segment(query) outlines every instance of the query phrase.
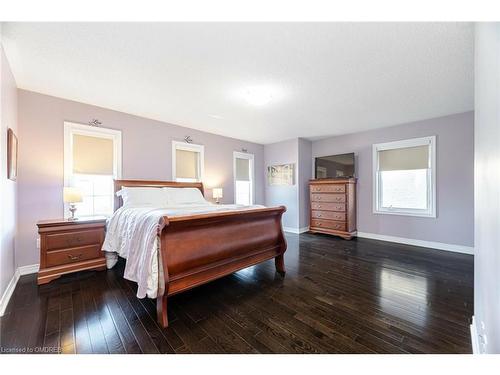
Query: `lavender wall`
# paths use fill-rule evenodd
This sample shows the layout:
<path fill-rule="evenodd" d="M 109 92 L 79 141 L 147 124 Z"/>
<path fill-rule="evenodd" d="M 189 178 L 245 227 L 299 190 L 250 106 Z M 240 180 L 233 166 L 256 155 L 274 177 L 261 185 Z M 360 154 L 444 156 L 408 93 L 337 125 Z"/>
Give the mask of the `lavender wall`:
<path fill-rule="evenodd" d="M 265 186 L 265 204 L 268 206 L 283 205 L 287 207 L 287 211 L 283 218 L 283 225 L 286 229 L 296 232 L 308 227 L 309 223 L 309 198 L 308 182 L 311 177 L 312 170 L 311 157 L 312 142 L 301 138 L 295 139 L 269 144 L 264 146 Z M 272 165 L 294 163 L 295 165 L 295 184 L 291 186 L 269 186 L 267 183 L 267 167 Z"/>
<path fill-rule="evenodd" d="M 352 152 L 356 152 L 356 172 L 358 179 L 357 219 L 359 232 L 363 232 L 473 247 L 474 240 L 474 112 L 460 114 L 411 123 L 370 131 L 329 138 L 312 142 L 312 157 Z M 426 136 L 437 135 L 437 218 L 427 218 L 393 215 L 373 214 L 372 179 L 372 144 Z"/>
<path fill-rule="evenodd" d="M 211 188 L 221 186 L 224 190 L 223 203 L 233 203 L 233 151 L 241 151 L 242 147 L 255 155 L 255 169 L 260 172 L 263 168 L 264 146 L 198 131 L 89 105 L 22 90 L 18 90 L 18 100 L 20 153 L 19 164 L 19 211 L 16 262 L 17 266 L 39 263 L 39 255 L 36 246 L 36 222 L 41 219 L 56 218 L 63 216 L 62 190 L 63 186 L 63 121 L 70 121 L 84 124 L 94 118 L 98 118 L 104 127 L 122 130 L 122 177 L 132 179 L 148 179 L 171 180 L 171 140 L 182 140 L 184 136 L 190 135 L 194 142 L 205 145 L 205 175 L 204 182 L 207 188 L 206 196 L 211 197 Z M 264 203 L 263 175 L 256 172 L 256 203 Z"/>
<path fill-rule="evenodd" d="M 299 191 L 298 195 L 299 201 L 299 229 L 302 230 L 308 229 L 309 225 L 310 211 L 309 186 L 309 181 L 312 175 L 312 143 L 311 141 L 299 138 L 298 141 L 298 183 Z"/>
<path fill-rule="evenodd" d="M 475 44 L 475 178 L 477 188 L 475 199 L 475 267 L 474 310 L 476 334 L 480 351 L 488 353 L 500 353 L 500 236 L 499 232 L 500 222 L 500 107 L 500 72 L 498 68 L 500 63 L 500 23 L 477 23 L 476 27 Z"/>
<path fill-rule="evenodd" d="M 264 163 L 265 189 L 265 205 L 270 206 L 283 205 L 288 208 L 283 217 L 283 227 L 290 228 L 299 229 L 299 209 L 297 175 L 298 165 L 298 138 L 286 141 L 264 145 Z M 288 186 L 269 186 L 267 182 L 267 167 L 272 165 L 283 164 L 288 164 L 291 163 L 295 164 L 295 176 L 296 184 Z"/>
<path fill-rule="evenodd" d="M 15 271 L 15 245 L 16 225 L 17 183 L 7 179 L 7 129 L 11 128 L 17 133 L 17 87 L 8 62 L 0 43 L 0 143 L 0 151 L 1 155 L 0 160 L 0 297 L 2 297 L 5 290 Z"/>

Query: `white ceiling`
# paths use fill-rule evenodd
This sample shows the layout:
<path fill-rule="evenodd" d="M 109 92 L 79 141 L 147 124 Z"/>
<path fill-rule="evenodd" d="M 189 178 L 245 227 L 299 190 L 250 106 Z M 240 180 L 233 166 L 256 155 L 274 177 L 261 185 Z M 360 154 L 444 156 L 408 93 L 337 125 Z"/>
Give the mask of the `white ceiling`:
<path fill-rule="evenodd" d="M 269 143 L 297 137 L 316 139 L 320 137 L 349 133 L 473 110 L 473 25 L 468 23 L 8 23 L 3 26 L 4 45 L 17 83 L 20 88 L 78 101 L 201 130 L 260 143 Z M 268 104 L 257 106 L 249 104 L 242 96 L 246 89 L 255 86 L 269 88 L 272 99 Z"/>

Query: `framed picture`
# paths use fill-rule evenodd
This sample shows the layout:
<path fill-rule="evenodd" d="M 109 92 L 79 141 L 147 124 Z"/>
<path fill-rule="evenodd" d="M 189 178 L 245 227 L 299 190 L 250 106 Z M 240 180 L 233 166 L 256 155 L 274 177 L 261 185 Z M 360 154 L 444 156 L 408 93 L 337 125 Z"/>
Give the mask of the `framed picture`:
<path fill-rule="evenodd" d="M 268 179 L 268 184 L 272 186 L 275 185 L 295 185 L 295 175 L 294 170 L 295 172 L 294 164 L 283 164 L 281 165 L 277 165 L 269 166 L 267 175 Z"/>
<path fill-rule="evenodd" d="M 8 179 L 15 181 L 17 180 L 17 169 L 18 147 L 18 141 L 12 129 L 9 128 L 7 132 L 7 169 Z"/>

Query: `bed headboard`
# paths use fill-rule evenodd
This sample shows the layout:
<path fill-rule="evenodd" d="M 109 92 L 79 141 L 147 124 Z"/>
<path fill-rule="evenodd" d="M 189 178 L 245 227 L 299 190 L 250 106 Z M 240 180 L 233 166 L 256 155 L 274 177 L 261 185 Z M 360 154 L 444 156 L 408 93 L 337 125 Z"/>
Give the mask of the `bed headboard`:
<path fill-rule="evenodd" d="M 201 191 L 202 195 L 204 194 L 203 183 L 199 182 L 185 182 L 163 181 L 137 180 L 114 180 L 114 211 L 115 211 L 122 206 L 123 202 L 121 197 L 116 196 L 116 192 L 122 189 L 122 187 L 161 187 L 190 188 L 197 188 Z"/>

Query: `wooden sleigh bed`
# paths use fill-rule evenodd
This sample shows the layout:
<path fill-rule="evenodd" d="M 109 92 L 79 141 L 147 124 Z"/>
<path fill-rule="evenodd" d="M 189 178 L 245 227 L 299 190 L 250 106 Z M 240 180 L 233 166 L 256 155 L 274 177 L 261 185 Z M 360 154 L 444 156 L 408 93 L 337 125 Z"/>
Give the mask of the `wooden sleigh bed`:
<path fill-rule="evenodd" d="M 168 297 L 267 260 L 274 258 L 277 273 L 285 275 L 284 256 L 287 246 L 282 227 L 281 220 L 283 214 L 287 209 L 283 206 L 270 208 L 258 208 L 249 210 L 222 212 L 173 217 L 163 216 L 159 224 L 160 247 L 159 256 L 159 281 L 157 303 L 157 318 L 162 327 L 168 327 L 167 304 Z M 115 180 L 114 185 L 115 193 L 125 187 L 175 187 L 179 188 L 192 187 L 198 188 L 203 195 L 203 183 L 127 180 Z M 122 206 L 122 200 L 115 195 L 114 210 Z"/>

